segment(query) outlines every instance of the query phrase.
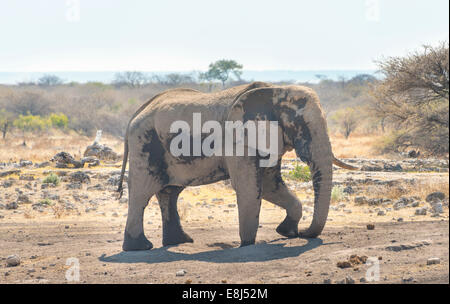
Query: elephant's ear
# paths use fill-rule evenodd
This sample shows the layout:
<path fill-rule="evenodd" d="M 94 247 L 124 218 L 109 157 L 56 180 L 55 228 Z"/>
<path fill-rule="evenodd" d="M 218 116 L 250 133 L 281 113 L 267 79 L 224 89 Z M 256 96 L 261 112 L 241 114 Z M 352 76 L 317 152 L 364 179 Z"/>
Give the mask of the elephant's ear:
<path fill-rule="evenodd" d="M 267 130 L 269 130 L 271 125 L 277 124 L 277 147 L 278 155 L 282 155 L 284 151 L 283 132 L 279 120 L 279 115 L 278 106 L 281 94 L 283 93 L 283 89 L 272 87 L 264 87 L 260 88 L 255 88 L 238 95 L 229 113 L 227 121 L 234 122 L 240 121 L 244 124 L 252 121 L 257 125 L 261 125 L 261 122 L 266 121 Z M 269 132 L 267 132 L 267 146 L 274 145 L 269 141 Z M 248 132 L 245 133 L 245 143 L 249 143 Z"/>

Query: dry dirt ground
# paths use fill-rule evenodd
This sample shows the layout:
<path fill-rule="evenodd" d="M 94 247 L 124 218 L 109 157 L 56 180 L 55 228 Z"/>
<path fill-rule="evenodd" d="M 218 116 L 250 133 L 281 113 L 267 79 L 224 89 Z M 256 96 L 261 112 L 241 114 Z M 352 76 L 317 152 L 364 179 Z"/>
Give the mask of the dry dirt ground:
<path fill-rule="evenodd" d="M 66 274 L 72 279 L 77 260 L 79 264 L 79 280 L 71 283 L 333 283 L 347 282 L 365 283 L 449 283 L 449 224 L 448 195 L 441 214 L 434 216 L 429 212 L 425 215 L 415 215 L 415 209 L 428 205 L 424 198 L 429 192 L 448 188 L 448 172 L 378 172 L 335 170 L 335 184 L 344 186 L 353 185 L 355 194 L 340 194 L 332 204 L 327 225 L 322 235 L 316 239 L 286 239 L 275 233 L 275 228 L 284 218 L 284 210 L 263 201 L 256 245 L 239 248 L 237 209 L 234 192 L 227 183 L 223 182 L 205 186 L 188 188 L 180 196 L 179 211 L 185 231 L 194 238 L 194 243 L 170 247 L 161 247 L 161 223 L 159 207 L 154 197 L 145 211 L 145 233 L 154 245 L 154 250 L 142 252 L 122 252 L 121 248 L 127 212 L 126 199 L 116 200 L 114 181 L 120 168 L 118 163 L 83 170 L 27 167 L 14 174 L 0 178 L 0 242 L 0 283 L 67 283 Z M 301 229 L 308 225 L 312 216 L 312 193 L 310 183 L 287 182 L 304 204 L 304 217 L 300 223 Z M 81 183 L 81 189 L 68 189 L 72 183 L 69 176 L 76 171 L 83 171 L 91 178 L 90 183 Z M 51 172 L 59 174 L 62 182 L 57 186 L 41 190 L 43 178 Z M 395 198 L 417 196 L 417 206 L 393 209 Z M 372 198 L 391 198 L 380 205 L 356 204 L 355 198 L 362 195 Z M 348 261 L 352 255 L 370 258 L 368 263 L 349 263 L 347 268 L 338 268 L 337 263 Z M 9 255 L 18 255 L 21 260 L 20 266 L 8 267 L 6 260 Z M 7 209 L 5 205 L 19 200 L 17 209 Z M 426 265 L 429 258 L 439 258 L 441 263 Z M 369 231 L 366 224 L 373 224 L 376 228 Z M 359 282 L 366 277 L 374 282 Z M 289 169 L 293 162 L 286 162 L 285 167 Z M 177 275 L 181 270 L 185 271 L 184 275 Z"/>

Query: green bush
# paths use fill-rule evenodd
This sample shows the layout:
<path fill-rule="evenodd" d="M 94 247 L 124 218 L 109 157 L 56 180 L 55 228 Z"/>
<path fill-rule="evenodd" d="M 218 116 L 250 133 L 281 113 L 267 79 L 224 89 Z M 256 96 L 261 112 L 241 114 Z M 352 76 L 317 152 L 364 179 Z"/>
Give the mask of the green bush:
<path fill-rule="evenodd" d="M 311 180 L 311 174 L 308 166 L 296 165 L 293 170 L 289 171 L 287 174 L 287 178 L 300 181 L 307 182 Z"/>
<path fill-rule="evenodd" d="M 342 200 L 345 196 L 345 194 L 341 186 L 335 186 L 332 188 L 331 197 L 331 202 L 338 202 Z"/>
<path fill-rule="evenodd" d="M 42 131 L 47 129 L 51 127 L 51 123 L 50 119 L 41 117 L 40 115 L 33 115 L 30 114 L 26 115 L 19 115 L 19 117 L 18 118 L 14 120 L 13 125 L 17 128 L 23 131 Z"/>
<path fill-rule="evenodd" d="M 53 205 L 53 202 L 49 199 L 47 198 L 42 200 L 38 203 L 41 205 L 45 205 L 49 206 Z"/>
<path fill-rule="evenodd" d="M 52 113 L 51 115 L 50 113 L 49 119 L 51 123 L 52 126 L 60 129 L 64 129 L 67 127 L 68 123 L 68 118 L 65 114 L 61 113 L 55 114 L 57 113 Z"/>
<path fill-rule="evenodd" d="M 60 181 L 59 177 L 53 173 L 52 173 L 46 177 L 43 181 L 44 184 L 54 184 L 55 186 L 59 185 Z"/>

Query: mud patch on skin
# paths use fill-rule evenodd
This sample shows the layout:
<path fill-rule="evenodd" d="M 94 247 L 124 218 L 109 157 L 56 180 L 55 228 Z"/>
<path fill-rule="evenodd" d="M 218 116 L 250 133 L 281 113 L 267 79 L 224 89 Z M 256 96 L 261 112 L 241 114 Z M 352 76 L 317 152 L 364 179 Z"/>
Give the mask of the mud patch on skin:
<path fill-rule="evenodd" d="M 169 181 L 169 177 L 167 171 L 168 166 L 165 157 L 166 150 L 164 148 L 155 130 L 148 130 L 145 134 L 145 144 L 143 145 L 142 152 L 148 154 L 148 163 L 149 165 L 148 170 L 149 174 L 158 178 L 159 178 L 161 184 L 167 184 Z"/>

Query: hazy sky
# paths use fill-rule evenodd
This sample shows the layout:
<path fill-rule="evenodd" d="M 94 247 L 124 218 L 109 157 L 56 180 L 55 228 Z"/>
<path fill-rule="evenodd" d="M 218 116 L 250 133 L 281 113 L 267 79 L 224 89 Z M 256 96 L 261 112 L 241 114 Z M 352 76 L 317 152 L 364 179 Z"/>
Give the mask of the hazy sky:
<path fill-rule="evenodd" d="M 276 69 L 287 70 L 354 69 L 374 69 L 373 60 L 383 56 L 404 55 L 407 51 L 416 49 L 423 44 L 434 44 L 449 38 L 449 0 L 320 0 L 316 1 L 284 0 L 258 1 L 240 0 L 185 0 L 181 1 L 159 0 L 155 1 L 143 0 L 0 0 L 0 71 L 107 71 L 116 70 L 173 71 L 205 70 L 210 62 L 223 58 L 236 59 L 248 70 Z"/>

